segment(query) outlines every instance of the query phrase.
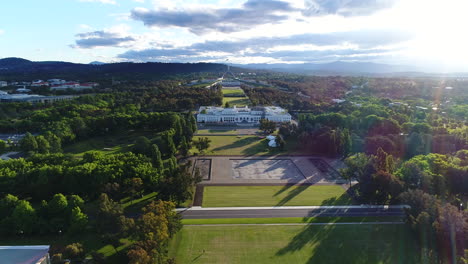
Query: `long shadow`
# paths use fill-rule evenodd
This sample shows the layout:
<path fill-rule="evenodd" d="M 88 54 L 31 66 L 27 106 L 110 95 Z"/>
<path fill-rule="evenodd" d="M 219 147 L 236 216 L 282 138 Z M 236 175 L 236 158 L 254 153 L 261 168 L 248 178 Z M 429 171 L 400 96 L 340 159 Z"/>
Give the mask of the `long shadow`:
<path fill-rule="evenodd" d="M 418 250 L 414 239 L 407 226 L 401 225 L 309 225 L 305 227 L 291 239 L 288 244 L 276 252 L 275 256 L 283 256 L 303 250 L 310 247 L 311 253 L 310 258 L 301 262 L 309 264 L 324 263 L 418 263 Z"/>
<path fill-rule="evenodd" d="M 218 151 L 230 149 L 234 148 L 238 148 L 249 144 L 257 140 L 256 138 L 247 137 L 236 141 L 234 143 L 220 147 L 215 148 L 211 151 Z"/>
<path fill-rule="evenodd" d="M 290 190 L 288 194 L 282 199 L 281 200 L 276 206 L 281 206 L 285 204 L 303 192 L 308 188 L 311 186 L 309 185 L 296 185 L 297 187 Z M 276 194 L 275 195 L 276 197 Z"/>
<path fill-rule="evenodd" d="M 343 193 L 342 195 L 338 197 L 334 197 L 326 199 L 321 203 L 321 206 L 326 206 L 339 205 L 343 205 L 352 204 L 353 202 L 352 198 L 346 193 Z"/>

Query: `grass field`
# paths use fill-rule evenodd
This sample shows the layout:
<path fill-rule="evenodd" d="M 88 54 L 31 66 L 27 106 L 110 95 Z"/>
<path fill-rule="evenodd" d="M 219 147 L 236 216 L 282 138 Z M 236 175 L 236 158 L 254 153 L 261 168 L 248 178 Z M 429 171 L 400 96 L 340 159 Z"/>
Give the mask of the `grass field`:
<path fill-rule="evenodd" d="M 345 205 L 353 203 L 351 199 L 346 193 L 344 189 L 340 186 L 325 186 L 204 186 L 203 203 L 203 207 L 230 207 L 253 206 L 307 206 L 330 205 Z"/>
<path fill-rule="evenodd" d="M 216 129 L 200 129 L 195 132 L 198 134 L 237 134 L 237 130 L 235 129 L 230 130 Z"/>
<path fill-rule="evenodd" d="M 416 244 L 406 225 L 357 225 L 289 226 L 185 226 L 171 242 L 170 255 L 175 256 L 178 263 L 211 263 L 236 264 L 253 263 L 277 264 L 292 263 L 296 264 L 307 263 L 378 263 L 382 264 L 391 263 L 418 263 Z"/>
<path fill-rule="evenodd" d="M 239 97 L 245 97 L 245 94 L 242 89 L 227 89 L 223 88 L 222 91 L 222 92 L 224 96 Z"/>
<path fill-rule="evenodd" d="M 282 151 L 278 149 L 272 149 L 268 147 L 268 139 L 261 139 L 257 136 L 207 136 L 211 141 L 209 149 L 205 151 L 204 155 L 247 155 L 245 156 L 254 155 L 264 155 L 287 154 L 296 153 L 295 150 L 297 142 L 292 139 L 287 141 L 286 144 L 285 149 Z M 192 147 L 191 153 L 197 152 L 199 151 Z M 192 139 L 196 140 L 200 136 L 196 136 Z"/>
<path fill-rule="evenodd" d="M 127 151 L 132 147 L 137 137 L 141 136 L 145 136 L 149 138 L 155 134 L 150 131 L 146 132 L 128 132 L 112 135 L 97 137 L 92 138 L 87 140 L 83 140 L 71 145 L 64 147 L 63 152 L 72 154 L 80 158 L 85 152 L 90 151 L 96 151 L 101 152 L 104 154 L 112 154 Z"/>
<path fill-rule="evenodd" d="M 223 107 L 228 101 L 232 108 L 235 104 L 238 107 L 249 105 L 250 105 L 250 100 L 247 98 L 249 97 L 223 97 Z"/>

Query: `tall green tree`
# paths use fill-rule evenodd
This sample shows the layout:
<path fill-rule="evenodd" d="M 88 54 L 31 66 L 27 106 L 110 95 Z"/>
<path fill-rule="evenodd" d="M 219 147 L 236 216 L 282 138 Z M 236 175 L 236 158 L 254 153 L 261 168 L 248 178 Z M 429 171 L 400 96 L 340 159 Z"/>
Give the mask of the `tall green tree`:
<path fill-rule="evenodd" d="M 33 151 L 31 152 L 36 152 L 38 148 L 38 145 L 36 139 L 32 134 L 28 132 L 25 135 L 19 142 L 21 150 L 26 152 Z"/>
<path fill-rule="evenodd" d="M 24 200 L 20 200 L 14 210 L 13 210 L 11 219 L 15 226 L 15 230 L 16 234 L 32 234 L 37 220 L 36 212 L 29 202 Z"/>
<path fill-rule="evenodd" d="M 49 153 L 50 149 L 51 148 L 49 143 L 45 137 L 41 135 L 37 136 L 36 135 L 37 148 L 37 152 L 42 154 L 46 154 Z"/>

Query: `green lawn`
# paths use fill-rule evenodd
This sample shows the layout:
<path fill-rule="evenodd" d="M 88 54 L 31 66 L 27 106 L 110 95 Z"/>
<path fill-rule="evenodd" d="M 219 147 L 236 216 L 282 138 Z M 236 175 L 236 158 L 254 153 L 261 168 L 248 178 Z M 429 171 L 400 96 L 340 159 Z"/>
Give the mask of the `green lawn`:
<path fill-rule="evenodd" d="M 227 89 L 223 88 L 222 91 L 223 95 L 226 96 L 240 97 L 244 97 L 245 95 L 244 91 L 241 89 Z"/>
<path fill-rule="evenodd" d="M 223 130 L 222 128 L 220 129 L 200 129 L 195 132 L 198 134 L 237 134 L 237 130 L 236 129 L 230 130 Z"/>
<path fill-rule="evenodd" d="M 261 264 L 277 264 L 292 263 L 296 264 L 309 263 L 381 263 L 418 263 L 418 251 L 415 240 L 406 225 L 357 225 L 291 226 L 185 226 L 171 242 L 170 255 L 175 256 L 178 263 L 200 263 L 207 264 L 211 263 L 236 264 L 252 263 Z"/>
<path fill-rule="evenodd" d="M 231 207 L 254 206 L 308 206 L 331 205 L 345 205 L 353 203 L 351 199 L 342 187 L 334 185 L 330 186 L 321 186 L 316 185 L 312 186 L 204 186 L 203 207 Z"/>
<path fill-rule="evenodd" d="M 211 141 L 209 149 L 204 152 L 205 155 L 244 155 L 248 156 L 253 155 L 265 155 L 288 154 L 296 153 L 295 150 L 297 142 L 293 139 L 287 141 L 284 151 L 277 149 L 272 149 L 268 147 L 268 139 L 262 139 L 257 136 L 251 136 L 207 136 Z M 194 148 L 192 148 L 192 153 L 199 151 Z M 200 136 L 196 136 L 192 139 L 196 140 Z"/>
<path fill-rule="evenodd" d="M 235 104 L 238 107 L 249 105 L 250 105 L 250 100 L 247 98 L 249 97 L 223 97 L 223 107 L 228 101 L 232 108 Z"/>
<path fill-rule="evenodd" d="M 80 158 L 85 152 L 90 151 L 96 151 L 101 152 L 105 154 L 112 154 L 127 151 L 132 147 L 137 137 L 142 136 L 147 136 L 150 140 L 153 135 L 154 137 L 154 132 L 150 131 L 133 131 L 116 134 L 112 134 L 105 136 L 91 138 L 87 140 L 83 140 L 73 144 L 64 147 L 62 152 L 72 154 Z"/>

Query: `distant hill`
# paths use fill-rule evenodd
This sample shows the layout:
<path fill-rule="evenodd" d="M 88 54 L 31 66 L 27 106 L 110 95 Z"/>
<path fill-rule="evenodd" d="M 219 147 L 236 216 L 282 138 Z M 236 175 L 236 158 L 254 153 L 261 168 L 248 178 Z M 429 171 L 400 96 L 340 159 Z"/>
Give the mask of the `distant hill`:
<path fill-rule="evenodd" d="M 317 64 L 312 63 L 300 64 L 247 64 L 242 66 L 246 68 L 257 69 L 263 69 L 286 72 L 306 74 L 321 74 L 325 75 L 338 74 L 347 74 L 351 75 L 356 74 L 386 74 L 402 72 L 414 72 L 418 70 L 414 67 L 402 65 L 395 65 L 383 64 L 368 62 L 350 62 L 336 61 L 336 62 Z"/>
<path fill-rule="evenodd" d="M 98 61 L 93 61 L 88 64 L 93 65 L 101 65 L 106 64 L 106 63 Z"/>
<path fill-rule="evenodd" d="M 0 79 L 13 80 L 24 80 L 53 78 L 76 79 L 93 79 L 93 80 L 114 78 L 130 80 L 135 79 L 157 79 L 168 75 L 194 73 L 207 72 L 222 72 L 226 70 L 226 66 L 222 64 L 210 63 L 162 63 L 158 62 L 136 63 L 125 62 L 121 63 L 97 64 L 83 64 L 55 61 L 51 61 L 35 62 L 19 58 L 5 58 L 0 60 Z"/>

